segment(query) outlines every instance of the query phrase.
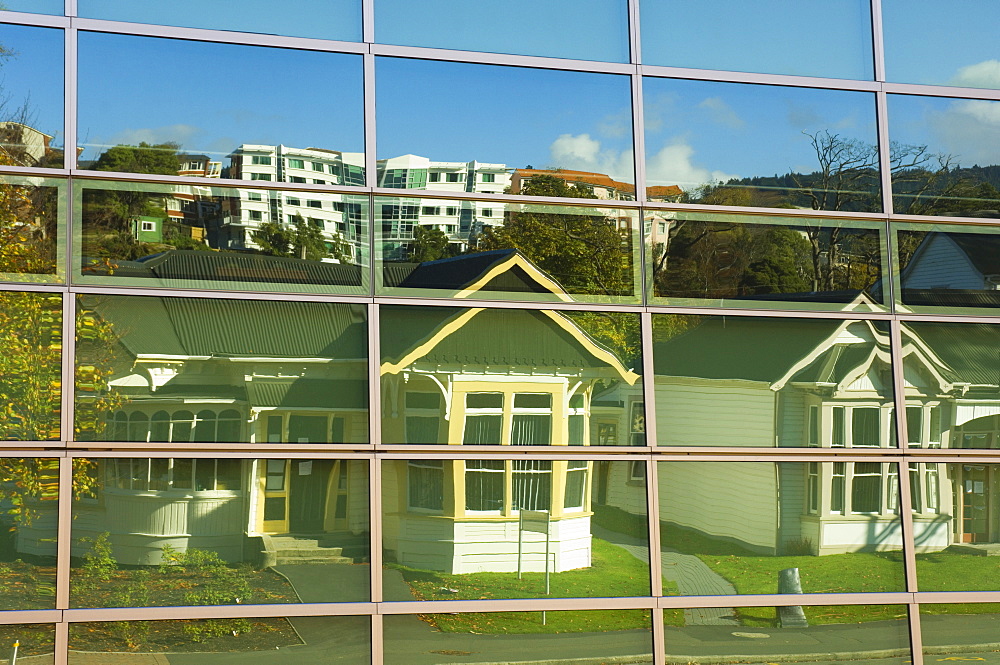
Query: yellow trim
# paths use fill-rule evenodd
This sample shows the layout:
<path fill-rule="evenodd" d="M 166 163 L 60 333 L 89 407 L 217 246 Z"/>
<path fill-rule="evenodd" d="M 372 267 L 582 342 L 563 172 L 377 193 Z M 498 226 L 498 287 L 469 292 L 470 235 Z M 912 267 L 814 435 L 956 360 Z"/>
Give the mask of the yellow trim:
<path fill-rule="evenodd" d="M 571 335 L 592 355 L 612 367 L 627 384 L 633 385 L 642 377 L 624 367 L 618 358 L 609 351 L 599 346 L 584 334 L 582 330 L 566 317 L 557 311 L 547 310 L 537 310 L 548 316 L 554 322 Z M 446 337 L 455 332 L 485 308 L 479 307 L 469 309 L 443 325 L 425 342 L 419 345 L 407 354 L 397 363 L 382 363 L 380 370 L 382 375 L 397 374 L 406 367 L 427 354 Z"/>
<path fill-rule="evenodd" d="M 534 277 L 537 282 L 559 297 L 559 299 L 569 303 L 573 298 L 562 288 L 560 284 L 546 275 L 517 252 L 508 259 L 496 265 L 488 271 L 476 282 L 455 294 L 456 298 L 466 298 L 484 288 L 486 284 L 500 274 L 508 270 L 515 265 L 519 266 Z"/>

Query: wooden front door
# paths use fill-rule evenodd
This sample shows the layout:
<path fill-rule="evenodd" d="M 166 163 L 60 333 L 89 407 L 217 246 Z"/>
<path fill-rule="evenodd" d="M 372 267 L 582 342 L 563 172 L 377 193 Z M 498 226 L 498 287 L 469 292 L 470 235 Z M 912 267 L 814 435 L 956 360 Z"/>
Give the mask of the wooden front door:
<path fill-rule="evenodd" d="M 290 477 L 290 493 L 289 530 L 294 533 L 319 533 L 324 531 L 328 494 L 331 482 L 331 472 L 336 462 L 332 460 L 295 460 L 291 462 Z"/>

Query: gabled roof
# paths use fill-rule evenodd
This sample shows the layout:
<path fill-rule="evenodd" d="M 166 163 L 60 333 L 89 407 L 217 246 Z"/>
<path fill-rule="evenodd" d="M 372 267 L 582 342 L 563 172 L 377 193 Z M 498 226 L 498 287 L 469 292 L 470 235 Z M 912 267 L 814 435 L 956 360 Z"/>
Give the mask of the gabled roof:
<path fill-rule="evenodd" d="M 443 366 L 479 365 L 498 367 L 609 369 L 619 378 L 631 384 L 638 380 L 638 375 L 626 368 L 612 352 L 589 336 L 567 317 L 556 311 L 503 309 L 434 307 L 388 307 L 381 308 L 382 374 L 395 374 L 417 362 Z"/>
<path fill-rule="evenodd" d="M 943 234 L 950 239 L 965 253 L 976 268 L 985 275 L 1000 274 L 1000 234 L 984 233 L 949 233 Z"/>
<path fill-rule="evenodd" d="M 1000 332 L 995 325 L 969 323 L 955 324 L 927 323 L 905 324 L 903 328 L 904 342 L 906 337 L 915 337 L 951 369 L 944 374 L 949 380 L 977 385 L 1000 386 Z"/>
<path fill-rule="evenodd" d="M 561 285 L 516 250 L 512 249 L 503 249 L 464 255 L 418 264 L 401 264 L 414 267 L 403 276 L 404 268 L 391 268 L 387 276 L 392 280 L 399 280 L 395 285 L 402 288 L 457 290 L 455 297 L 474 297 L 477 292 L 505 291 L 523 293 L 553 293 L 563 300 L 571 299 Z"/>

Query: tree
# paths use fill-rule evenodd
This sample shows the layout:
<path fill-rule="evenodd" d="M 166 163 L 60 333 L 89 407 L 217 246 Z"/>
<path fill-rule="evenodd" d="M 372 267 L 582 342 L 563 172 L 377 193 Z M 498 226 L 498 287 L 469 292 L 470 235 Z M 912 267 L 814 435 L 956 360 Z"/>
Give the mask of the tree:
<path fill-rule="evenodd" d="M 419 263 L 437 260 L 449 256 L 449 243 L 447 235 L 437 227 L 419 225 L 414 228 L 413 237 L 408 257 L 409 262 Z"/>
<path fill-rule="evenodd" d="M 180 159 L 177 152 L 180 146 L 176 143 L 151 144 L 141 141 L 138 146 L 126 145 L 113 146 L 100 155 L 92 170 L 167 175 L 177 175 L 180 168 Z"/>
<path fill-rule="evenodd" d="M 571 292 L 594 295 L 627 295 L 633 292 L 632 263 L 628 231 L 619 230 L 617 220 L 596 210 L 583 214 L 571 214 L 556 212 L 539 212 L 529 209 L 507 212 L 502 226 L 485 228 L 477 243 L 476 251 L 516 249 Z M 596 198 L 592 193 L 578 186 L 571 186 L 555 176 L 541 175 L 533 178 L 522 189 L 523 194 L 541 196 Z"/>
<path fill-rule="evenodd" d="M 325 239 L 323 233 L 318 226 L 308 222 L 299 214 L 295 214 L 291 226 L 283 225 L 273 222 L 264 223 L 256 230 L 251 232 L 251 238 L 258 246 L 260 252 L 267 255 L 316 261 L 330 257 L 342 262 L 350 261 L 350 246 L 340 238 L 330 241 Z"/>

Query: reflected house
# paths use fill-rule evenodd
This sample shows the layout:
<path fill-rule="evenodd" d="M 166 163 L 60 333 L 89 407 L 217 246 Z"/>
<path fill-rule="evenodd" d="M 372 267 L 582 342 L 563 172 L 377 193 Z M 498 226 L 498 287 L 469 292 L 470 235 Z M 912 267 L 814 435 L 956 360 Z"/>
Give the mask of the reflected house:
<path fill-rule="evenodd" d="M 14 121 L 2 121 L 0 125 L 0 145 L 4 146 L 3 150 L 13 160 L 15 165 L 26 166 L 35 166 L 42 162 L 52 149 L 50 145 L 54 137 L 25 124 Z"/>
<path fill-rule="evenodd" d="M 354 262 L 362 264 L 366 237 L 362 227 L 363 213 L 361 205 L 349 196 L 335 193 L 239 189 L 239 198 L 225 201 L 217 227 L 211 231 L 213 246 L 222 249 L 259 249 L 252 233 L 266 223 L 291 226 L 300 221 L 319 229 L 327 243 L 346 241 L 350 247 Z M 234 179 L 324 185 L 340 185 L 361 186 L 365 184 L 363 153 L 352 153 L 316 148 L 297 148 L 280 145 L 259 145 L 243 144 L 230 155 L 229 177 Z"/>
<path fill-rule="evenodd" d="M 654 345 L 658 440 L 661 445 L 684 446 L 807 447 L 834 449 L 888 448 L 895 445 L 888 327 L 873 321 L 746 319 L 709 316 L 695 328 Z M 896 465 L 874 462 L 838 462 L 721 464 L 689 462 L 660 465 L 660 511 L 666 529 L 679 528 L 766 554 L 831 554 L 855 551 L 902 549 L 902 536 L 898 517 L 899 487 Z M 942 327 L 916 324 L 902 327 L 903 357 L 909 445 L 927 448 L 1000 448 L 1000 373 L 993 331 L 986 325 Z M 909 465 L 916 550 L 933 552 L 960 543 L 1000 543 L 1000 514 L 986 517 L 984 509 L 1000 489 L 1000 478 L 980 465 L 955 465 L 951 477 L 940 463 L 922 462 Z M 607 480 L 608 503 L 639 515 L 646 509 L 639 488 L 629 486 L 641 470 L 618 469 L 618 477 Z M 636 408 L 613 426 L 636 432 Z"/>
<path fill-rule="evenodd" d="M 569 186 L 584 190 L 598 199 L 609 200 L 635 200 L 635 184 L 616 181 L 606 174 L 563 169 L 535 169 L 527 168 L 515 170 L 511 179 L 511 194 L 518 194 L 535 178 L 539 176 L 550 176 L 562 180 Z"/>
<path fill-rule="evenodd" d="M 503 223 L 505 204 L 486 201 L 468 201 L 395 197 L 389 202 L 379 203 L 376 216 L 381 222 L 379 238 L 382 258 L 392 261 L 405 259 L 416 228 L 436 229 L 446 234 L 450 246 L 456 251 L 465 251 L 485 226 Z M 385 188 L 483 193 L 488 194 L 504 193 L 510 185 L 511 177 L 506 165 L 474 161 L 466 162 L 442 162 L 415 155 L 405 155 L 377 161 L 377 185 Z"/>
<path fill-rule="evenodd" d="M 900 231 L 900 239 L 911 237 L 920 241 L 908 262 L 903 266 L 900 279 L 903 303 L 914 305 L 935 304 L 961 306 L 985 306 L 996 307 L 1000 302 L 1000 235 L 989 233 L 965 233 Z"/>

